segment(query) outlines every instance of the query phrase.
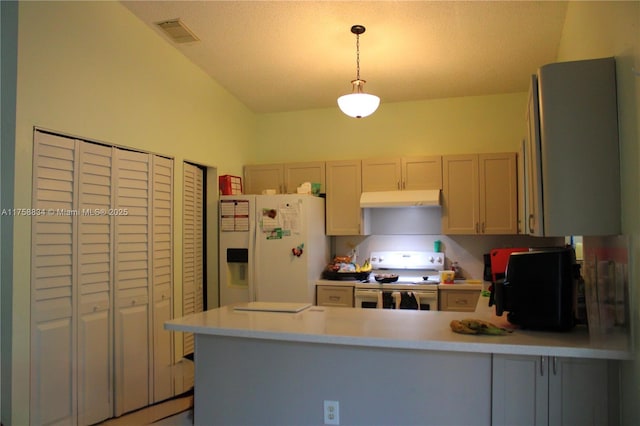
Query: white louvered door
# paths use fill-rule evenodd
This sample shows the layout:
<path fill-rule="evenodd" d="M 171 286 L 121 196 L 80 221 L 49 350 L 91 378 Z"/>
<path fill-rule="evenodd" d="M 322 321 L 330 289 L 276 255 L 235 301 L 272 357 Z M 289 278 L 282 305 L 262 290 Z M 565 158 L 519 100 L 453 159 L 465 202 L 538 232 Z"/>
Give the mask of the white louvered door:
<path fill-rule="evenodd" d="M 112 239 L 113 217 L 109 213 L 112 207 L 112 148 L 105 146 L 78 141 L 79 152 L 78 197 L 77 236 L 78 268 L 77 272 L 78 286 L 78 423 L 82 425 L 93 424 L 113 416 L 112 400 L 113 390 L 111 377 L 113 369 L 112 348 L 113 337 L 112 332 Z"/>
<path fill-rule="evenodd" d="M 32 221 L 31 324 L 31 417 L 33 424 L 93 424 L 173 396 L 173 336 L 163 328 L 165 322 L 173 317 L 173 160 L 152 154 L 135 152 L 48 133 L 37 130 L 34 135 L 33 192 L 32 208 L 27 213 Z"/>
<path fill-rule="evenodd" d="M 164 329 L 164 323 L 172 318 L 173 264 L 172 238 L 173 212 L 172 206 L 173 194 L 173 160 L 153 155 L 152 180 L 152 245 L 152 268 L 153 316 L 152 320 L 153 328 L 153 377 L 152 402 L 158 402 L 172 397 L 174 393 L 172 371 L 173 357 L 172 332 Z"/>
<path fill-rule="evenodd" d="M 150 353 L 149 294 L 151 269 L 149 256 L 150 252 L 150 155 L 115 148 L 115 197 L 114 212 L 122 213 L 115 216 L 115 257 L 114 261 L 115 293 L 115 339 L 114 343 L 115 373 L 115 416 L 149 405 Z"/>
<path fill-rule="evenodd" d="M 74 294 L 76 277 L 74 273 L 74 229 L 76 225 L 76 216 L 70 214 L 74 211 L 76 144 L 74 140 L 43 133 L 37 135 L 37 142 L 34 146 L 33 206 L 32 225 L 31 306 L 31 420 L 33 424 L 76 424 L 76 413 L 76 352 L 74 348 L 76 344 Z"/>
<path fill-rule="evenodd" d="M 204 171 L 200 167 L 187 163 L 183 163 L 183 276 L 183 315 L 202 312 L 204 304 L 203 284 L 204 278 L 203 258 L 204 254 L 203 241 L 204 187 Z M 194 352 L 194 339 L 192 333 L 184 333 L 183 356 Z"/>

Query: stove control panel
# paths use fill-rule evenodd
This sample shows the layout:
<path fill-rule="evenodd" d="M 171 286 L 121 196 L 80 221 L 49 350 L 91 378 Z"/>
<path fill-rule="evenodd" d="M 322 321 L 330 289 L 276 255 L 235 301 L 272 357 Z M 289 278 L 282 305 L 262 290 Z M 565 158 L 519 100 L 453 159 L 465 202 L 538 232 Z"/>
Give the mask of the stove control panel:
<path fill-rule="evenodd" d="M 408 251 L 380 251 L 371 253 L 370 260 L 373 269 L 410 269 L 433 270 L 439 271 L 444 269 L 444 253 L 438 252 Z"/>

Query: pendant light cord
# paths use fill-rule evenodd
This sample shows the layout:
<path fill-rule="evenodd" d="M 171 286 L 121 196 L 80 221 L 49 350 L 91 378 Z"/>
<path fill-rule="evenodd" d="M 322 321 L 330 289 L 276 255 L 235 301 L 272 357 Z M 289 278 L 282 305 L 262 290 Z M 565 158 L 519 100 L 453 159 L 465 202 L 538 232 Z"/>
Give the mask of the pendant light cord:
<path fill-rule="evenodd" d="M 356 55 L 357 61 L 357 71 L 356 80 L 360 80 L 360 60 L 359 43 L 359 39 L 360 35 L 358 34 L 356 34 L 356 39 L 357 57 Z"/>

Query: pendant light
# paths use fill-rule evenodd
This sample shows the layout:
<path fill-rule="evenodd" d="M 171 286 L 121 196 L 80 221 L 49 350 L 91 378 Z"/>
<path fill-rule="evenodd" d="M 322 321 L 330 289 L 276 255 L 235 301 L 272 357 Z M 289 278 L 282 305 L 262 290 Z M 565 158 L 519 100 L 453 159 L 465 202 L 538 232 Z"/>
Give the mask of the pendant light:
<path fill-rule="evenodd" d="M 337 102 L 342 112 L 351 117 L 360 118 L 368 116 L 375 112 L 380 104 L 380 97 L 370 94 L 364 93 L 363 88 L 366 81 L 360 79 L 360 67 L 359 36 L 365 32 L 366 28 L 361 25 L 355 25 L 351 27 L 351 32 L 356 35 L 357 63 L 357 68 L 356 79 L 351 81 L 353 88 L 351 94 L 344 95 L 338 98 Z"/>

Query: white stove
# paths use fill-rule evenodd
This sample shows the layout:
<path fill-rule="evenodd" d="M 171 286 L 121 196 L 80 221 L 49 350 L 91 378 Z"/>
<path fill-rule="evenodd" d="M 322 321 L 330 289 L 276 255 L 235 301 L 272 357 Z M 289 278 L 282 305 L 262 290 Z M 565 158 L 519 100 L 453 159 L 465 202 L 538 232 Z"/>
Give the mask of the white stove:
<path fill-rule="evenodd" d="M 444 254 L 435 252 L 411 251 L 380 251 L 371 253 L 370 260 L 372 267 L 369 283 L 356 283 L 355 288 L 355 301 L 356 307 L 363 308 L 438 310 L 438 294 L 439 272 L 444 270 Z M 388 283 L 378 283 L 375 279 L 375 275 L 398 275 L 397 281 Z"/>

